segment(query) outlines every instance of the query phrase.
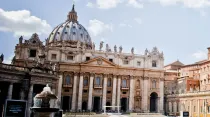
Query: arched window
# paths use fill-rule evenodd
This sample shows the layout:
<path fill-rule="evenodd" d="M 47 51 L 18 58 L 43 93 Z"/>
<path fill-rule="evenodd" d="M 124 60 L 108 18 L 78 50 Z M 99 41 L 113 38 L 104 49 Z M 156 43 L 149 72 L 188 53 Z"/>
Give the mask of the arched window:
<path fill-rule="evenodd" d="M 154 79 L 152 82 L 152 88 L 156 88 L 156 81 Z"/>
<path fill-rule="evenodd" d="M 67 75 L 65 80 L 65 84 L 68 85 L 71 83 L 71 80 L 69 75 Z"/>
<path fill-rule="evenodd" d="M 157 67 L 157 62 L 156 61 L 152 61 L 152 67 Z"/>
<path fill-rule="evenodd" d="M 88 86 L 88 78 L 85 78 L 83 82 L 84 87 L 85 86 Z"/>
<path fill-rule="evenodd" d="M 96 85 L 100 85 L 101 80 L 100 82 L 101 78 L 100 77 L 96 77 L 96 82 L 95 80 L 96 84 Z"/>
<path fill-rule="evenodd" d="M 107 85 L 109 87 L 111 87 L 111 79 L 109 77 Z"/>
<path fill-rule="evenodd" d="M 127 87 L 127 83 L 126 79 L 123 79 L 122 82 L 122 87 Z"/>

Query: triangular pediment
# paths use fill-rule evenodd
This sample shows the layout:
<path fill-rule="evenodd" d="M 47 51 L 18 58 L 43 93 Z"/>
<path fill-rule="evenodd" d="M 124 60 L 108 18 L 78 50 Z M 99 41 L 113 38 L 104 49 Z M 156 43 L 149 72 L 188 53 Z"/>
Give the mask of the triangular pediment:
<path fill-rule="evenodd" d="M 97 57 L 92 59 L 91 59 L 81 64 L 85 65 L 96 66 L 108 66 L 113 67 L 117 66 L 117 65 L 103 57 Z"/>

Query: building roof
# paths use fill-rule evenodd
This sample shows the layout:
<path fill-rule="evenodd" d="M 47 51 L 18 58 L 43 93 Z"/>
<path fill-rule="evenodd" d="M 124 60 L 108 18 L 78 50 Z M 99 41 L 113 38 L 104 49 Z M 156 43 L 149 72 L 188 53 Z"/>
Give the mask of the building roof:
<path fill-rule="evenodd" d="M 165 67 L 168 66 L 184 66 L 184 64 L 178 60 L 174 62 L 165 66 Z"/>

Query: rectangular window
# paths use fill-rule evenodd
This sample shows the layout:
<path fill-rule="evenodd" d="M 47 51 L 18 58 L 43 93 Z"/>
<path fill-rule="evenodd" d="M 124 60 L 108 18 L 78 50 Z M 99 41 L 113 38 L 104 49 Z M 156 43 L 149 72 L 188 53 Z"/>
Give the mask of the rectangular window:
<path fill-rule="evenodd" d="M 194 112 L 196 112 L 196 106 L 194 106 Z"/>
<path fill-rule="evenodd" d="M 129 61 L 128 60 L 124 60 L 123 63 L 127 65 L 128 63 L 129 65 Z"/>
<path fill-rule="evenodd" d="M 69 92 L 69 89 L 65 89 L 64 92 Z"/>
<path fill-rule="evenodd" d="M 67 56 L 67 60 L 73 60 L 74 57 L 72 56 Z"/>
<path fill-rule="evenodd" d="M 123 94 L 126 94 L 126 92 L 123 92 Z"/>
<path fill-rule="evenodd" d="M 109 59 L 110 62 L 113 62 L 113 59 Z"/>
<path fill-rule="evenodd" d="M 36 50 L 31 49 L 30 52 L 29 58 L 30 57 L 36 57 Z"/>
<path fill-rule="evenodd" d="M 86 61 L 90 60 L 90 57 L 86 57 Z"/>
<path fill-rule="evenodd" d="M 83 93 L 87 93 L 88 91 L 87 90 L 83 90 Z"/>
<path fill-rule="evenodd" d="M 137 66 L 141 66 L 141 62 L 139 61 L 137 61 Z"/>
<path fill-rule="evenodd" d="M 112 93 L 110 92 L 112 91 L 107 91 L 108 94 Z"/>
<path fill-rule="evenodd" d="M 52 54 L 51 56 L 51 60 L 56 60 L 57 55 L 56 54 Z"/>
<path fill-rule="evenodd" d="M 152 61 L 152 67 L 157 67 L 157 62 L 156 61 Z"/>

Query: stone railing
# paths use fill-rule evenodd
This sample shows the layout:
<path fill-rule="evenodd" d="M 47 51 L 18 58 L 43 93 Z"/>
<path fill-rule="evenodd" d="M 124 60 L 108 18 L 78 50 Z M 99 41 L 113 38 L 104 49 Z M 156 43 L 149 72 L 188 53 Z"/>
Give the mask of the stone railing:
<path fill-rule="evenodd" d="M 63 87 L 67 88 L 71 88 L 72 86 L 72 84 L 63 84 Z"/>
<path fill-rule="evenodd" d="M 122 89 L 126 90 L 130 88 L 127 86 L 121 86 L 121 90 Z"/>
<path fill-rule="evenodd" d="M 198 96 L 202 96 L 209 95 L 210 91 L 208 90 L 209 91 L 204 91 L 192 92 L 180 94 L 174 94 L 168 95 L 166 96 L 170 98 L 171 96 L 171 98 L 174 97 L 189 97 Z"/>
<path fill-rule="evenodd" d="M 102 88 L 102 85 L 100 85 L 94 84 L 94 88 Z"/>

